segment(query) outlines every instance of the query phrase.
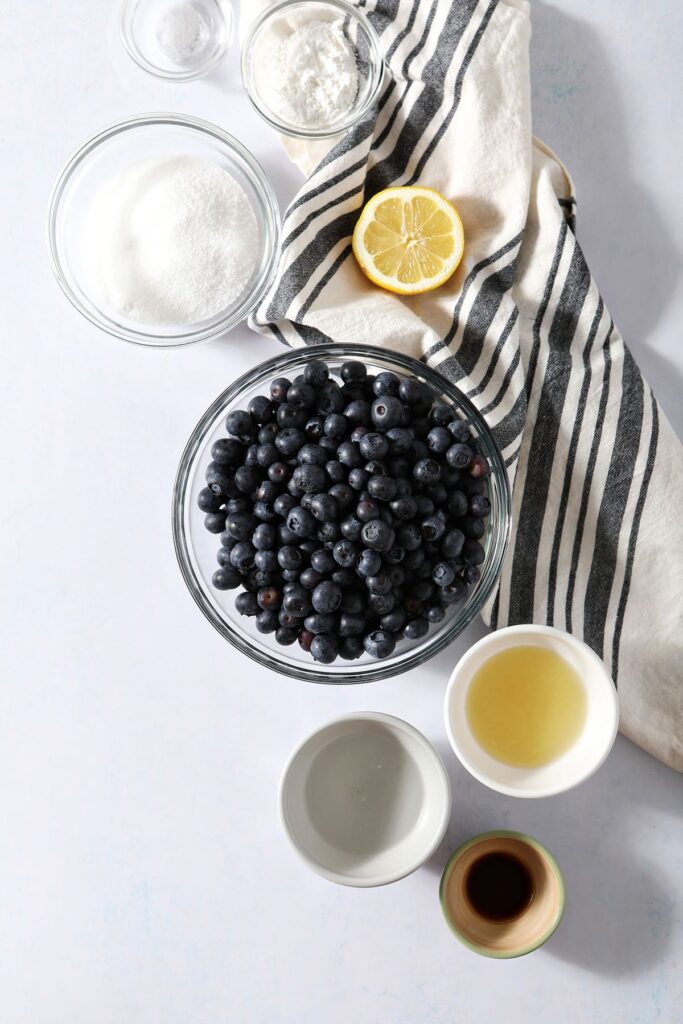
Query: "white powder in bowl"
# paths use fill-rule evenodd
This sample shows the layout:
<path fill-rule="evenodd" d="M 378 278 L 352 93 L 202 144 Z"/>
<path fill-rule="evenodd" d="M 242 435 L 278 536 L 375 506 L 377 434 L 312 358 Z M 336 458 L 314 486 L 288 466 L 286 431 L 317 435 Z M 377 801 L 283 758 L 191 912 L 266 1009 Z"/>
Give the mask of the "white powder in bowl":
<path fill-rule="evenodd" d="M 202 11 L 190 2 L 180 2 L 169 8 L 160 20 L 156 34 L 158 43 L 165 55 L 177 64 L 183 64 L 197 58 L 200 53 L 204 51 L 210 39 L 210 26 Z"/>
<path fill-rule="evenodd" d="M 254 209 L 243 189 L 228 172 L 209 160 L 182 155 L 148 158 L 131 164 L 103 186 L 88 210 L 83 229 L 83 261 L 94 291 L 100 303 L 133 321 L 162 326 L 194 324 L 210 318 L 234 305 L 244 292 L 256 270 L 259 256 L 259 231 Z"/>
<path fill-rule="evenodd" d="M 312 129 L 328 127 L 341 119 L 352 107 L 358 93 L 359 79 L 354 48 L 345 35 L 342 21 L 311 20 L 283 38 L 273 39 L 259 63 L 261 67 L 260 78 L 264 92 L 263 98 L 278 117 L 295 125 Z"/>

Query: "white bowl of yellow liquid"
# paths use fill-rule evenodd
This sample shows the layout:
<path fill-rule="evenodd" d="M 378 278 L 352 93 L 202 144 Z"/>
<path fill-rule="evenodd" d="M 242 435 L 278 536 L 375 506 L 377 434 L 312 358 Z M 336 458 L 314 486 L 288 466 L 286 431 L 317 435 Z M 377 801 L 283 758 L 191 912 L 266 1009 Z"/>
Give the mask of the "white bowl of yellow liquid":
<path fill-rule="evenodd" d="M 281 821 L 291 845 L 310 868 L 330 881 L 356 887 L 373 887 L 396 881 L 417 869 L 433 854 L 443 838 L 450 817 L 451 795 L 449 778 L 437 751 L 419 731 L 403 720 L 385 714 L 370 712 L 344 715 L 315 731 L 292 753 L 282 777 L 279 800 Z"/>
<path fill-rule="evenodd" d="M 546 797 L 572 788 L 592 775 L 608 756 L 618 731 L 619 711 L 616 688 L 602 661 L 586 644 L 571 635 L 551 627 L 520 624 L 494 632 L 472 646 L 455 667 L 449 682 L 445 699 L 445 726 L 452 748 L 463 765 L 482 783 L 504 794 L 529 798 Z"/>

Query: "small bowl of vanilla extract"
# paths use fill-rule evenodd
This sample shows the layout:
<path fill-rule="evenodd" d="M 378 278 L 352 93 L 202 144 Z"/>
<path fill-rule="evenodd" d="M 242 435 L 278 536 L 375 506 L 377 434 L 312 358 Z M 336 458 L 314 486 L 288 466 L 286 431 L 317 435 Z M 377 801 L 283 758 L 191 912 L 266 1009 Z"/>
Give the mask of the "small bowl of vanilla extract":
<path fill-rule="evenodd" d="M 526 955 L 545 943 L 558 927 L 563 914 L 565 899 L 564 883 L 558 865 L 547 849 L 532 837 L 513 831 L 496 831 L 475 836 L 458 848 L 446 864 L 440 884 L 440 900 L 445 919 L 454 933 L 470 950 L 492 958 L 505 959 Z"/>

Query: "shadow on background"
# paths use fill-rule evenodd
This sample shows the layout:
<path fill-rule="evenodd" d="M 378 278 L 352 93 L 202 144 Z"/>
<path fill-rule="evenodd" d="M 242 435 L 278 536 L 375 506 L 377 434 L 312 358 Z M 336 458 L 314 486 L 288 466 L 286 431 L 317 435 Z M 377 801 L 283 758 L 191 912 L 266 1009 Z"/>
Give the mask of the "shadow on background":
<path fill-rule="evenodd" d="M 650 344 L 650 337 L 669 302 L 681 272 L 681 254 L 655 198 L 641 182 L 635 179 L 631 168 L 634 139 L 628 127 L 628 112 L 611 64 L 610 53 L 589 25 L 568 15 L 561 7 L 535 0 L 532 6 L 531 74 L 533 132 L 556 152 L 572 176 L 578 199 L 577 234 L 606 303 L 616 323 L 661 400 L 664 409 L 679 434 L 683 431 L 683 412 L 680 407 L 681 375 L 677 368 Z"/>

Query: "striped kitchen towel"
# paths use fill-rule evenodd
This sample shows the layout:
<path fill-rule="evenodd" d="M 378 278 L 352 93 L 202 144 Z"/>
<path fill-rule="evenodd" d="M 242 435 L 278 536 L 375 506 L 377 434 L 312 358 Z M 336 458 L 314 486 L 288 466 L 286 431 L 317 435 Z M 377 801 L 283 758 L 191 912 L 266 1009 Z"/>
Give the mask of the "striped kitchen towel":
<path fill-rule="evenodd" d="M 379 35 L 387 66 L 376 107 L 345 136 L 324 144 L 286 140 L 289 155 L 310 176 L 285 216 L 279 274 L 250 321 L 254 328 L 293 346 L 340 340 L 384 345 L 420 358 L 458 384 L 484 414 L 503 453 L 513 488 L 513 530 L 503 574 L 484 616 L 493 627 L 529 621 L 552 624 L 585 639 L 607 664 L 620 690 L 622 731 L 661 760 L 683 771 L 683 515 L 683 452 L 607 311 L 575 237 L 573 187 L 560 162 L 531 135 L 528 56 L 530 7 L 522 0 L 369 0 L 360 4 Z M 351 250 L 351 234 L 362 203 L 383 187 L 419 183 L 435 188 L 454 201 L 462 215 L 466 239 L 465 259 L 452 279 L 439 290 L 411 299 L 388 294 L 370 284 L 357 268 Z"/>

